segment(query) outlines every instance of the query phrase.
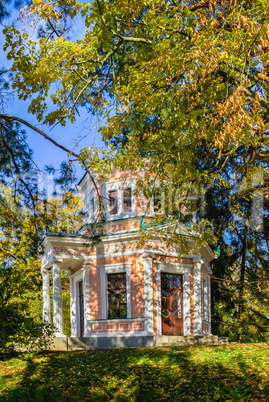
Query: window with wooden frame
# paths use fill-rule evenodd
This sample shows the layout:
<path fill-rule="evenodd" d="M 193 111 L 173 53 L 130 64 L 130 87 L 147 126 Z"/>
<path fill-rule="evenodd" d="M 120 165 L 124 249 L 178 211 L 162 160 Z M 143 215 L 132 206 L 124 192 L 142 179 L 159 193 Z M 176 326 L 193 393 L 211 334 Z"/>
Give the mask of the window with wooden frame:
<path fill-rule="evenodd" d="M 163 199 L 162 198 L 162 194 L 160 190 L 160 189 L 156 188 L 154 193 L 153 196 L 153 211 L 157 213 L 160 213 L 162 209 L 162 203 Z"/>
<path fill-rule="evenodd" d="M 108 192 L 108 202 L 109 212 L 111 215 L 115 215 L 118 214 L 118 204 L 117 191 L 115 190 L 113 190 Z"/>
<path fill-rule="evenodd" d="M 94 218 L 95 208 L 95 200 L 93 196 L 90 200 L 90 213 L 92 218 Z"/>
<path fill-rule="evenodd" d="M 127 189 L 123 189 L 123 212 L 131 212 L 132 210 L 132 189 L 130 188 L 125 188 Z"/>
<path fill-rule="evenodd" d="M 107 274 L 107 292 L 108 314 L 108 319 L 116 319 L 127 318 L 127 303 L 126 280 L 126 273 L 115 273 L 111 274 Z"/>

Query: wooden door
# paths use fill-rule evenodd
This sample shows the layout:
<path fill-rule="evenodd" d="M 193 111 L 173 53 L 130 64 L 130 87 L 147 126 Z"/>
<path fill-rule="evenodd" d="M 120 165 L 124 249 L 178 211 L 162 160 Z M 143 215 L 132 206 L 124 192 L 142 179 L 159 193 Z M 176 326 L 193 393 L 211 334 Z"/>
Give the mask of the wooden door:
<path fill-rule="evenodd" d="M 161 273 L 161 303 L 162 325 L 162 335 L 183 335 L 183 276 L 179 274 Z"/>

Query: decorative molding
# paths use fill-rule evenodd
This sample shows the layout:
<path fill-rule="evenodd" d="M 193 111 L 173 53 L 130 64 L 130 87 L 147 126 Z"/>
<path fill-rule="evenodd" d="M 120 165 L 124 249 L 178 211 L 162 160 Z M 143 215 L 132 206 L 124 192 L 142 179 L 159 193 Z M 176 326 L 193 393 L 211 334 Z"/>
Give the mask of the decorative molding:
<path fill-rule="evenodd" d="M 57 254 L 62 254 L 74 256 L 88 256 L 93 254 L 93 249 L 83 248 L 75 247 L 77 248 L 71 247 L 55 247 L 54 249 L 54 253 Z"/>
<path fill-rule="evenodd" d="M 196 256 L 198 257 L 194 257 L 193 260 L 194 264 L 198 264 L 198 263 L 202 264 L 203 262 L 203 258 L 200 256 Z"/>
<path fill-rule="evenodd" d="M 141 334 L 145 335 L 144 330 L 145 332 L 145 318 L 133 318 L 135 319 L 101 320 L 88 321 L 89 329 L 90 327 L 91 337 L 94 333 L 94 335 L 102 334 L 108 336 L 113 334 L 117 334 L 126 333 L 134 335 L 134 332 L 136 335 Z"/>
<path fill-rule="evenodd" d="M 54 255 L 50 260 L 52 264 L 61 264 L 63 261 L 63 259 L 59 257 Z"/>
<path fill-rule="evenodd" d="M 145 259 L 155 259 L 156 257 L 156 256 L 153 252 L 149 251 L 144 251 L 142 255 L 142 258 Z"/>

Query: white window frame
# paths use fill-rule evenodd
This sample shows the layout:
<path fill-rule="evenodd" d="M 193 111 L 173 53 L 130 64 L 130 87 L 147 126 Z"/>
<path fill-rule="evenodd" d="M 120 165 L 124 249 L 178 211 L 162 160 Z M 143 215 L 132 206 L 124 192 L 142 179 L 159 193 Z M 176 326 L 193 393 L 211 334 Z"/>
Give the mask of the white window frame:
<path fill-rule="evenodd" d="M 161 273 L 179 274 L 183 275 L 183 328 L 183 335 L 190 335 L 191 331 L 190 308 L 190 269 L 193 264 L 168 263 L 162 262 L 157 264 L 157 275 L 156 279 L 157 283 L 157 333 L 162 336 L 162 328 L 161 305 Z"/>
<path fill-rule="evenodd" d="M 131 264 L 127 264 L 123 263 L 124 264 L 115 264 L 107 265 L 100 267 L 101 277 L 101 292 L 102 314 L 102 319 L 108 319 L 108 309 L 107 286 L 107 274 L 113 274 L 122 273 L 126 274 L 126 292 L 127 314 L 127 319 L 131 319 L 131 284 L 130 280 Z"/>
<path fill-rule="evenodd" d="M 121 189 L 121 193 L 122 201 L 121 199 L 122 209 L 122 213 L 124 213 L 125 214 L 134 212 L 133 195 L 133 190 L 131 186 L 126 186 Z M 124 191 L 130 189 L 131 191 L 131 210 L 129 211 L 124 211 Z"/>
<path fill-rule="evenodd" d="M 105 198 L 105 203 L 107 214 L 107 218 L 110 220 L 114 220 L 128 217 L 132 217 L 137 215 L 136 208 L 136 199 L 135 192 L 136 178 L 127 178 L 129 179 L 116 180 L 108 182 L 103 183 L 103 188 L 102 192 Z M 117 191 L 117 203 L 118 209 L 117 214 L 110 214 L 109 209 L 109 191 Z M 129 188 L 131 189 L 131 200 L 132 210 L 129 212 L 123 212 L 123 191 Z"/>
<path fill-rule="evenodd" d="M 107 209 L 109 216 L 114 216 L 112 217 L 119 215 L 119 209 L 120 203 L 119 190 L 115 189 L 109 189 L 107 192 Z M 112 199 L 114 198 L 110 196 L 110 193 L 116 193 L 116 197 L 114 197 L 115 201 L 116 200 L 115 204 L 117 213 L 112 213 L 111 211 L 112 209 L 110 204 L 110 200 L 114 200 Z"/>
<path fill-rule="evenodd" d="M 96 208 L 96 199 L 94 190 L 91 190 L 84 198 L 83 202 L 84 206 L 85 218 L 85 223 L 89 223 L 93 221 L 94 219 L 95 212 Z M 92 209 L 91 200 L 93 199 L 94 201 L 94 209 Z"/>

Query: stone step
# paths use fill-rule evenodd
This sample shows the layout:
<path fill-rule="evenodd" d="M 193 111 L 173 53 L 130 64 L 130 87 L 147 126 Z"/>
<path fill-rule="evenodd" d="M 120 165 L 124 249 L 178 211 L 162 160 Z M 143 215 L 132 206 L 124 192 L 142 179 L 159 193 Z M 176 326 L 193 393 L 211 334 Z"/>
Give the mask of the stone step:
<path fill-rule="evenodd" d="M 215 336 L 216 335 L 196 336 L 174 336 L 160 335 L 156 337 L 156 346 L 176 346 L 176 345 L 180 346 L 187 345 L 210 345 L 227 344 L 228 342 L 228 338 Z"/>

